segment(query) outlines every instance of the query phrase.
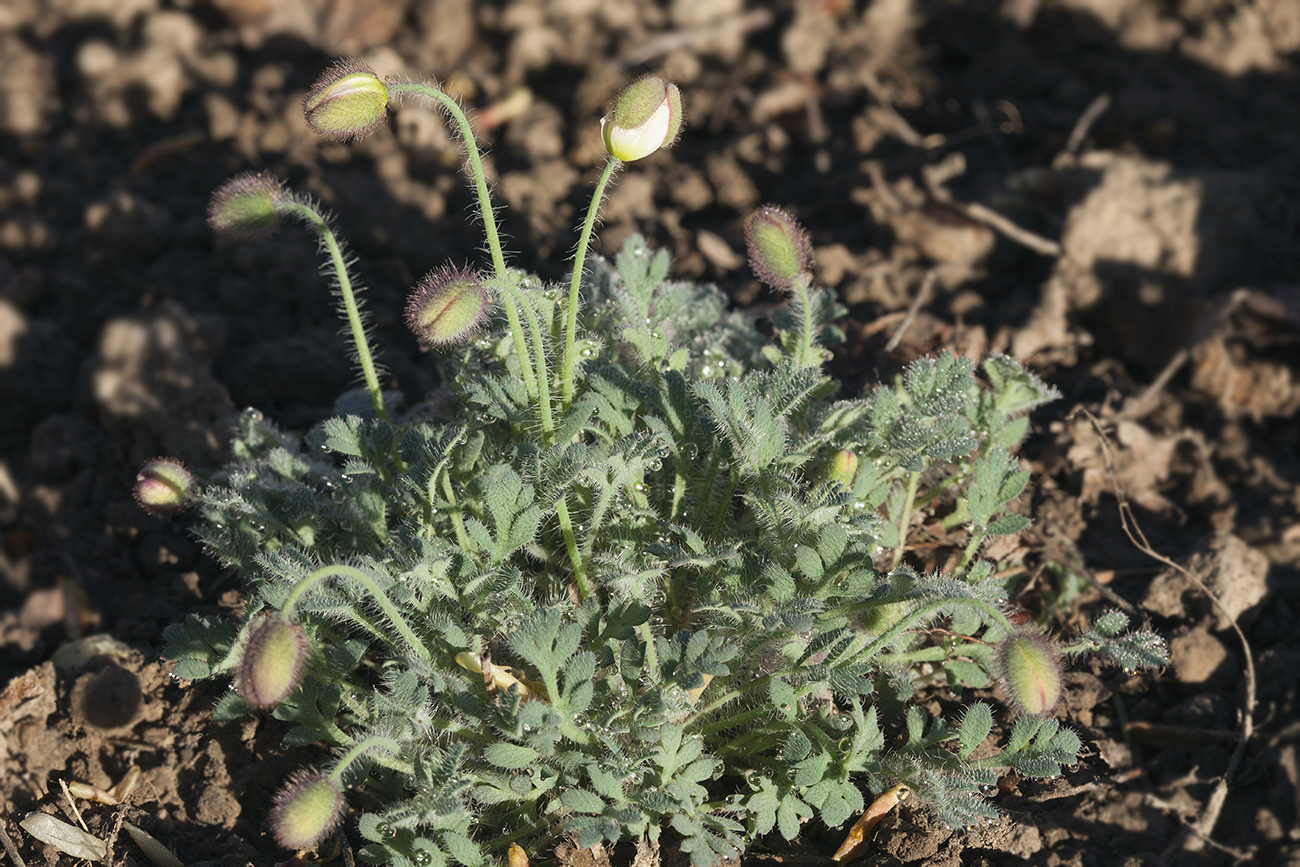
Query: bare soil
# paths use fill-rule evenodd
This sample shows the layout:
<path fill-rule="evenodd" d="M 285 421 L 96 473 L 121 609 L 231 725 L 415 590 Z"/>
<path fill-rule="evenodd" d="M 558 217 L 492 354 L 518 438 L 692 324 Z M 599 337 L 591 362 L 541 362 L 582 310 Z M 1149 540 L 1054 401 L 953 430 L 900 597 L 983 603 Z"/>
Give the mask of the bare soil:
<path fill-rule="evenodd" d="M 220 687 L 176 683 L 159 654 L 162 628 L 190 611 L 238 610 L 238 584 L 204 556 L 183 526 L 142 515 L 128 494 L 139 462 L 162 453 L 215 468 L 235 411 L 250 405 L 294 429 L 321 419 L 354 376 L 309 239 L 290 233 L 261 248 L 217 243 L 203 224 L 209 191 L 240 170 L 263 167 L 327 203 L 359 257 L 391 383 L 416 400 L 436 384 L 434 365 L 400 324 L 404 293 L 429 268 L 482 258 L 456 147 L 436 115 L 412 105 L 359 147 L 323 142 L 305 130 L 298 106 L 312 79 L 340 53 L 362 54 L 381 72 L 434 75 L 476 108 L 516 265 L 559 278 L 603 154 L 596 119 L 627 78 L 651 69 L 682 84 L 689 129 L 674 149 L 627 168 L 609 200 L 596 248 L 610 253 L 634 230 L 674 253 L 676 277 L 714 281 L 756 314 L 772 303 L 743 265 L 742 221 L 758 203 L 780 203 L 803 219 L 817 248 L 818 276 L 850 309 L 832 371 L 854 393 L 928 351 L 1013 353 L 1061 389 L 1065 399 L 1039 413 L 1023 455 L 1035 474 L 1031 529 L 998 556 L 1023 566 L 1021 605 L 1064 635 L 1112 605 L 1127 606 L 1171 639 L 1171 669 L 1148 677 L 1078 661 L 1058 715 L 1085 738 L 1086 758 L 1063 781 L 1008 781 L 996 797 L 1003 821 L 964 832 L 939 827 L 921 804 L 906 802 L 880 825 L 863 865 L 1300 865 L 1300 711 L 1300 425 L 1300 5 L 1293 0 L 699 0 L 115 0 L 8 0 L 0 9 L 0 749 L 0 825 L 27 866 L 73 863 L 17 828 L 32 810 L 72 819 L 61 781 L 109 788 L 135 767 L 142 782 L 123 808 L 78 802 L 89 829 L 114 841 L 106 860 L 125 865 L 145 857 L 118 825 L 123 817 L 155 835 L 189 867 L 283 862 L 265 823 L 271 792 L 309 755 L 279 747 L 280 724 L 264 717 L 218 726 L 209 717 Z M 828 864 L 843 832 L 809 826 L 794 844 L 765 839 L 745 863 Z M 1197 582 L 1143 553 L 1121 528 L 1118 492 L 1157 552 L 1185 566 Z M 917 561 L 940 568 L 951 551 L 936 524 L 917 534 Z M 61 644 L 89 634 L 113 637 L 97 656 L 53 657 Z M 609 863 L 607 855 L 566 851 L 566 864 Z M 1239 753 L 1244 712 L 1254 727 Z"/>

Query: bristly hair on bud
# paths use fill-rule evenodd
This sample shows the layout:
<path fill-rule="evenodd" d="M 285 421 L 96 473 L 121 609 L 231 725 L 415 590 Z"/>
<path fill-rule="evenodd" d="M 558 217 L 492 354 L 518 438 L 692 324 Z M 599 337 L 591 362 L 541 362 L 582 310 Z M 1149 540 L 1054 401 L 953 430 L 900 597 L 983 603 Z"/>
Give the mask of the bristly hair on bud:
<path fill-rule="evenodd" d="M 745 229 L 747 251 L 751 267 L 760 280 L 777 290 L 786 290 L 809 269 L 812 258 L 811 245 L 805 233 L 795 219 L 782 209 L 772 206 L 763 206 L 748 218 Z"/>
<path fill-rule="evenodd" d="M 265 709 L 275 707 L 287 698 L 302 680 L 308 653 L 308 643 L 304 630 L 277 614 L 265 617 L 250 629 L 246 645 L 238 666 L 236 681 L 238 693 L 250 707 Z"/>
<path fill-rule="evenodd" d="M 628 162 L 644 158 L 658 150 L 673 145 L 682 130 L 683 118 L 680 91 L 676 85 L 654 76 L 646 76 L 628 85 L 614 99 L 607 114 L 601 120 L 602 135 L 608 154 L 622 161 Z"/>
<path fill-rule="evenodd" d="M 208 209 L 208 224 L 216 233 L 237 240 L 250 241 L 264 238 L 274 233 L 280 222 L 280 205 L 290 198 L 280 181 L 264 173 L 245 172 L 229 180 L 214 192 Z"/>
<path fill-rule="evenodd" d="M 491 300 L 484 282 L 474 273 L 449 266 L 443 266 L 425 276 L 411 293 L 406 309 L 406 323 L 424 346 L 431 349 L 466 342 L 475 335 L 486 321 Z"/>
<path fill-rule="evenodd" d="M 339 787 L 330 777 L 319 771 L 298 771 L 275 797 L 270 819 L 273 836 L 282 847 L 292 850 L 307 850 L 319 845 L 337 825 L 343 813 L 344 799 Z"/>
<path fill-rule="evenodd" d="M 159 457 L 146 462 L 138 472 L 133 492 L 137 503 L 146 511 L 161 517 L 167 517 L 187 507 L 194 501 L 197 485 L 194 475 L 180 462 L 171 458 Z"/>
<path fill-rule="evenodd" d="M 1033 716 L 1041 716 L 1050 713 L 1059 701 L 1063 691 L 1063 676 L 1061 656 L 1053 642 L 1041 634 L 1026 631 L 1008 637 L 998 650 L 997 658 L 1002 680 L 1014 705 L 1024 713 Z"/>
<path fill-rule="evenodd" d="M 346 59 L 337 63 L 324 72 L 312 87 L 304 101 L 304 112 L 307 123 L 316 132 L 329 138 L 343 140 L 364 138 L 385 121 L 390 93 L 388 88 L 371 67 L 358 59 Z"/>

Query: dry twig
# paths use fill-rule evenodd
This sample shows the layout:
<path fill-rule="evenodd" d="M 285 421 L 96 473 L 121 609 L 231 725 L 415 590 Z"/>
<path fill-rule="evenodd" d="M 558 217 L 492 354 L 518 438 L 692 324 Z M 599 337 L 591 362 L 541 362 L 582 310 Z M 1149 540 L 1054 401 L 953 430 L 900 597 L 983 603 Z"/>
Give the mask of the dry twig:
<path fill-rule="evenodd" d="M 1204 594 L 1229 622 L 1243 648 L 1246 675 L 1240 732 L 1241 736 L 1224 772 L 1220 777 L 1200 817 L 1196 822 L 1184 825 L 1182 832 L 1160 856 L 1159 864 L 1169 865 L 1180 850 L 1199 852 L 1210 839 L 1210 834 L 1222 810 L 1228 791 L 1228 781 L 1235 776 L 1243 758 L 1246 747 L 1254 735 L 1253 715 L 1256 707 L 1256 676 L 1252 649 L 1236 619 L 1215 594 L 1192 572 L 1154 549 L 1146 538 L 1116 477 L 1109 438 L 1098 419 L 1092 413 L 1084 410 L 1099 437 L 1108 472 L 1118 503 L 1122 528 L 1135 547 L 1143 553 L 1179 573 Z M 1215 848 L 1227 850 L 1215 843 Z"/>
<path fill-rule="evenodd" d="M 931 269 L 925 276 L 904 318 L 884 348 L 885 354 L 892 353 L 899 345 L 921 309 L 929 301 L 937 276 L 937 269 Z"/>

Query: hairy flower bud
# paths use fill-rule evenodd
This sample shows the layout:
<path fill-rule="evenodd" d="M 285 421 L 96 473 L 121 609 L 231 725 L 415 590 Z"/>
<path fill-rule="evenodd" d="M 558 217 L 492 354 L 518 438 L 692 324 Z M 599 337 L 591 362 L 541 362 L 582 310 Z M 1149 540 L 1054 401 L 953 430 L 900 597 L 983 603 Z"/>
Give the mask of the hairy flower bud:
<path fill-rule="evenodd" d="M 325 137 L 344 140 L 364 137 L 376 129 L 386 118 L 389 93 L 387 86 L 368 65 L 356 59 L 339 62 L 323 73 L 313 86 L 304 101 L 304 112 L 308 126 Z"/>
<path fill-rule="evenodd" d="M 857 455 L 852 450 L 839 449 L 832 455 L 827 471 L 828 478 L 839 483 L 849 490 L 853 489 L 859 462 Z"/>
<path fill-rule="evenodd" d="M 308 648 L 306 636 L 301 628 L 276 614 L 265 617 L 252 627 L 237 670 L 237 690 L 248 706 L 262 709 L 274 707 L 288 697 L 301 681 L 305 667 Z"/>
<path fill-rule="evenodd" d="M 134 496 L 137 502 L 144 510 L 159 516 L 168 516 L 188 506 L 193 500 L 197 485 L 194 475 L 177 460 L 169 458 L 156 458 L 145 463 L 138 472 L 134 489 Z"/>
<path fill-rule="evenodd" d="M 280 214 L 279 205 L 289 198 L 280 181 L 262 173 L 248 172 L 232 178 L 214 192 L 209 206 L 208 224 L 216 233 L 238 240 L 255 240 L 271 235 L 278 227 Z"/>
<path fill-rule="evenodd" d="M 298 772 L 275 797 L 271 817 L 272 832 L 277 842 L 286 849 L 303 850 L 315 847 L 334 829 L 341 817 L 345 800 L 339 788 L 324 772 Z"/>
<path fill-rule="evenodd" d="M 1047 714 L 1055 707 L 1062 694 L 1063 679 L 1060 655 L 1050 640 L 1036 633 L 1024 632 L 1012 636 L 1004 641 L 998 651 L 998 661 L 1002 678 L 1013 702 L 1024 713 L 1035 716 Z"/>
<path fill-rule="evenodd" d="M 643 158 L 662 148 L 670 146 L 680 134 L 683 119 L 680 92 L 676 85 L 654 76 L 648 76 L 640 79 L 627 86 L 616 96 L 608 112 L 601 120 L 602 136 L 608 153 L 617 159 L 627 162 Z"/>
<path fill-rule="evenodd" d="M 765 283 L 777 290 L 786 289 L 810 267 L 812 256 L 811 246 L 805 233 L 796 221 L 782 209 L 772 206 L 765 206 L 753 213 L 746 224 L 745 233 L 749 262 L 756 275 Z"/>
<path fill-rule="evenodd" d="M 490 304 L 490 297 L 481 279 L 471 272 L 445 266 L 427 275 L 419 282 L 409 298 L 406 310 L 406 323 L 425 347 L 434 348 L 465 342 L 472 338 L 485 322 Z"/>

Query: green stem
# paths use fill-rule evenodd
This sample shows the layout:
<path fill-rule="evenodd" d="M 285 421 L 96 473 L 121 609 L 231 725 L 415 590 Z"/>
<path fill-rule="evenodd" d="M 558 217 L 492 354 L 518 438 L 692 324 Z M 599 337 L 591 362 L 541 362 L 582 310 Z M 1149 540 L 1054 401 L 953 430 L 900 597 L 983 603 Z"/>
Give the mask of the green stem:
<path fill-rule="evenodd" d="M 364 754 L 375 749 L 381 749 L 398 758 L 402 752 L 400 745 L 395 741 L 387 737 L 372 735 L 352 745 L 338 761 L 329 774 L 329 779 L 336 784 L 341 784 L 343 775 L 349 766 Z M 375 758 L 376 762 L 406 775 L 414 774 L 414 768 L 409 763 Z"/>
<path fill-rule="evenodd" d="M 898 519 L 898 529 L 899 539 L 898 546 L 895 550 L 891 568 L 897 568 L 901 562 L 906 548 L 907 538 L 921 473 L 917 471 L 910 474 L 903 507 Z"/>
<path fill-rule="evenodd" d="M 334 564 L 320 567 L 301 580 L 292 590 L 281 607 L 282 617 L 292 619 L 293 609 L 302 597 L 312 586 L 329 577 L 338 577 L 351 579 L 362 585 L 375 601 L 394 627 L 414 651 L 425 661 L 432 661 L 432 655 L 388 597 L 371 577 L 358 568 L 342 564 Z"/>
<path fill-rule="evenodd" d="M 575 347 L 580 285 L 586 255 L 595 222 L 606 187 L 621 161 L 611 155 L 607 162 L 594 191 L 579 239 L 575 256 L 566 311 L 565 340 L 561 379 L 561 395 L 562 407 L 567 410 L 572 402 L 576 361 Z"/>
<path fill-rule="evenodd" d="M 816 353 L 815 361 L 813 349 L 815 325 L 813 318 L 813 313 L 808 281 L 801 275 L 794 281 L 793 288 L 799 298 L 802 315 L 802 321 L 799 333 L 795 361 L 801 367 L 821 367 L 823 360 L 820 352 Z"/>
<path fill-rule="evenodd" d="M 901 618 L 873 639 L 870 635 L 859 635 L 848 647 L 836 654 L 834 659 L 825 661 L 829 665 L 848 665 L 871 659 L 885 646 L 915 625 L 935 616 L 943 610 L 954 606 L 954 599 L 938 599 L 918 608 L 910 614 Z M 992 619 L 998 621 L 1009 631 L 1014 631 L 1014 627 L 998 607 L 977 599 L 969 598 L 961 600 L 961 604 L 979 608 Z"/>
<path fill-rule="evenodd" d="M 312 225 L 328 252 L 353 338 L 358 360 L 377 415 L 387 422 L 388 417 L 377 376 L 377 371 L 370 350 L 366 333 L 352 286 L 347 264 L 336 238 L 324 216 L 307 204 L 292 200 L 287 202 L 283 206 Z"/>
<path fill-rule="evenodd" d="M 987 538 L 987 534 L 982 530 L 972 530 L 971 537 L 964 551 L 961 559 L 953 574 L 959 575 L 967 568 L 985 539 Z"/>
<path fill-rule="evenodd" d="M 477 195 L 480 213 L 496 276 L 503 279 L 506 275 L 506 266 L 499 236 L 498 228 L 478 145 L 471 124 L 457 101 L 437 87 L 417 82 L 392 82 L 387 85 L 390 94 L 412 93 L 431 98 L 439 102 L 456 124 L 467 153 L 471 176 Z"/>
<path fill-rule="evenodd" d="M 570 562 L 574 570 L 574 576 L 578 591 L 580 600 L 584 601 L 592 595 L 592 589 L 586 574 L 584 561 L 578 547 L 571 518 L 567 508 L 567 496 L 561 498 L 557 505 L 557 516 L 565 543 Z"/>
<path fill-rule="evenodd" d="M 443 492 L 448 501 L 450 514 L 459 546 L 467 555 L 472 549 L 463 520 L 450 480 L 450 468 L 445 468 L 445 472 L 440 472 L 440 479 Z"/>
<path fill-rule="evenodd" d="M 728 468 L 729 483 L 724 496 L 720 504 L 709 534 L 711 539 L 715 539 L 721 527 L 731 511 L 731 503 L 737 487 L 738 478 L 734 465 Z"/>

